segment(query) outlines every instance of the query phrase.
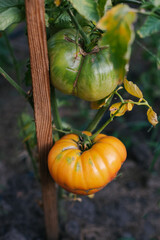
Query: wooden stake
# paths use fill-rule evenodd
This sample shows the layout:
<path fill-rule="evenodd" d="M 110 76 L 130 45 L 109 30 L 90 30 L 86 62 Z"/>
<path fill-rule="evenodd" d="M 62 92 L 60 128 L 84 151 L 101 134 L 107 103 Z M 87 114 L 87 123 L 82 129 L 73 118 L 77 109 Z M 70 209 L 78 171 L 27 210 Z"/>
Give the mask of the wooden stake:
<path fill-rule="evenodd" d="M 26 10 L 27 26 L 30 56 L 31 69 L 33 90 L 34 108 L 35 119 L 36 127 L 37 140 L 39 156 L 40 171 L 42 190 L 44 212 L 47 237 L 48 240 L 58 240 L 58 226 L 57 213 L 56 192 L 55 185 L 49 174 L 47 164 L 47 159 L 48 153 L 50 149 L 53 144 L 52 135 L 51 108 L 50 99 L 49 69 L 46 34 L 45 23 L 45 15 L 44 0 L 25 0 Z"/>

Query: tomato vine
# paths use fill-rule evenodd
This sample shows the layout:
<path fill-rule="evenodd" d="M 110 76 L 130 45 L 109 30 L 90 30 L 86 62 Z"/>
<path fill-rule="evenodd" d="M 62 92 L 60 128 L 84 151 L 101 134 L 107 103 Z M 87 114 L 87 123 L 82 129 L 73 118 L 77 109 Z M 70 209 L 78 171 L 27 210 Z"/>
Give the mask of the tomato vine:
<path fill-rule="evenodd" d="M 54 0 L 56 1 L 45 0 L 45 7 L 46 11 L 45 16 L 50 68 L 50 75 L 52 88 L 51 93 L 51 102 L 53 114 L 53 130 L 57 134 L 53 134 L 55 142 L 68 134 L 74 134 L 79 136 L 83 149 L 85 149 L 86 144 L 93 144 L 94 139 L 112 122 L 115 117 L 119 117 L 132 110 L 135 105 L 148 107 L 147 113 L 148 121 L 155 127 L 158 123 L 158 119 L 157 115 L 144 97 L 142 92 L 137 85 L 131 81 L 125 80 L 128 72 L 133 41 L 137 35 L 142 38 L 148 37 L 160 30 L 160 6 L 156 0 L 149 1 L 145 0 L 140 1 L 136 0 L 112 0 L 112 5 L 107 1 L 92 1 L 84 0 L 83 4 L 79 8 L 79 1 L 75 0 Z M 91 101 L 91 108 L 97 111 L 88 126 L 83 130 L 91 132 L 93 135 L 87 135 L 81 130 L 65 127 L 59 113 L 55 88 L 66 94 L 74 95 L 87 101 Z M 13 64 L 16 72 L 18 81 L 13 80 L 1 66 L 0 73 L 30 104 L 34 109 L 32 95 L 32 86 L 28 93 L 21 87 L 19 76 L 19 69 L 5 30 L 13 24 L 25 20 L 25 8 L 24 1 L 22 0 L 17 4 L 17 0 L 13 0 L 12 4 L 6 0 L 6 3 L 0 0 L 0 20 L 5 17 L 8 21 L 0 21 L 0 31 L 2 31 L 2 35 L 6 40 L 7 46 L 11 55 Z M 146 17 L 143 25 L 137 31 L 133 29 L 140 14 Z M 159 65 L 160 59 L 137 40 L 135 41 L 150 54 Z M 122 94 L 119 92 L 122 88 L 134 98 L 138 99 L 137 101 L 133 99 L 124 99 Z M 109 111 L 110 116 L 99 128 L 99 124 L 106 111 Z M 26 75 L 31 79 L 30 68 Z M 119 97 L 119 102 L 115 102 L 115 96 Z"/>

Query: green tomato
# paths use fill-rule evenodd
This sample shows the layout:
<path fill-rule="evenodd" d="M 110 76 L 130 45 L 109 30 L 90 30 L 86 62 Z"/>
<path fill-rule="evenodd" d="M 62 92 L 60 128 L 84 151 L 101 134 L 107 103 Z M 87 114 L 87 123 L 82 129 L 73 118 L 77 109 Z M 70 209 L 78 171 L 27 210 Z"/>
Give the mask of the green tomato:
<path fill-rule="evenodd" d="M 107 47 L 103 48 L 95 48 L 91 53 L 85 53 L 82 49 L 76 42 L 76 31 L 73 29 L 64 29 L 57 33 L 49 40 L 48 44 L 49 52 L 50 66 L 51 82 L 57 89 L 66 94 L 71 94 L 88 101 L 96 101 L 102 99 L 107 96 L 117 87 L 118 83 L 118 79 L 113 68 L 113 65 L 110 60 L 109 52 Z"/>

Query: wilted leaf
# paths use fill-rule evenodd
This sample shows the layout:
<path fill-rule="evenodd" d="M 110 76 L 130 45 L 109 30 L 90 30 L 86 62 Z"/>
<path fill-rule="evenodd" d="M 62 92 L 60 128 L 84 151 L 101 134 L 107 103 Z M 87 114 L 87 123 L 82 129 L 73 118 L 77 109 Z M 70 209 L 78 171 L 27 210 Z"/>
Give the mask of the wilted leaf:
<path fill-rule="evenodd" d="M 114 104 L 110 107 L 109 111 L 110 109 L 111 115 L 115 114 L 117 110 L 119 110 L 116 115 L 117 116 L 121 116 L 125 114 L 125 113 L 128 109 L 127 108 L 127 104 L 124 104 L 121 108 L 122 103 L 120 102 Z"/>
<path fill-rule="evenodd" d="M 3 31 L 4 30 L 12 24 L 15 23 L 17 23 L 23 20 L 23 15 L 19 8 L 15 7 L 11 8 L 10 8 L 0 13 L 0 31 Z"/>
<path fill-rule="evenodd" d="M 124 81 L 124 86 L 127 92 L 132 95 L 136 97 L 141 99 L 142 97 L 143 99 L 143 95 L 141 91 L 138 86 L 131 81 L 128 81 L 126 78 Z"/>
<path fill-rule="evenodd" d="M 114 65 L 114 67 L 121 82 L 122 82 L 126 73 L 128 66 L 129 58 L 130 60 L 131 45 L 134 39 L 134 34 L 133 27 L 132 25 L 136 18 L 136 14 L 133 9 L 124 4 L 120 4 L 107 11 L 106 14 L 100 20 L 97 25 L 97 27 L 103 30 L 106 30 L 101 40 L 101 45 L 109 45 L 110 47 L 110 51 L 111 59 Z"/>
<path fill-rule="evenodd" d="M 94 109 L 98 109 L 102 107 L 108 102 L 110 105 L 111 100 L 112 99 L 110 99 L 112 94 L 111 93 L 108 97 L 94 102 L 91 102 L 91 108 Z"/>
<path fill-rule="evenodd" d="M 127 110 L 130 111 L 133 109 L 134 104 L 129 102 L 127 104 Z"/>
<path fill-rule="evenodd" d="M 152 108 L 149 108 L 147 112 L 148 121 L 154 126 L 156 126 L 158 124 L 158 120 L 157 115 L 153 110 Z"/>
<path fill-rule="evenodd" d="M 95 22 L 98 22 L 99 18 L 98 6 L 96 1 L 92 0 L 80 0 L 82 1 L 76 0 L 69 0 L 75 9 L 84 17 L 88 20 Z"/>
<path fill-rule="evenodd" d="M 61 4 L 61 0 L 54 0 L 54 2 L 57 7 Z"/>
<path fill-rule="evenodd" d="M 157 18 L 152 16 L 149 16 L 146 20 L 143 25 L 137 32 L 141 38 L 144 38 L 149 36 L 160 31 L 160 19 Z"/>

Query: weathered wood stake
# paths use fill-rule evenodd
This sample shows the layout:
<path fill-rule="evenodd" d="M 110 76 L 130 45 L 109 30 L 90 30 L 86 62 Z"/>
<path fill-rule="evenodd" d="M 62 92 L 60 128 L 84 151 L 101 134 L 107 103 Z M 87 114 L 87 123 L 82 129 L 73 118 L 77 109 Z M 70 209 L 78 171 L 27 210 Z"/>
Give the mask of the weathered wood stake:
<path fill-rule="evenodd" d="M 31 69 L 33 90 L 34 108 L 35 119 L 38 148 L 41 180 L 42 191 L 45 220 L 46 231 L 48 240 L 58 240 L 58 226 L 57 213 L 56 192 L 55 185 L 49 174 L 47 164 L 47 156 L 50 149 L 53 143 L 52 136 L 51 108 L 50 97 L 49 70 L 47 44 L 45 24 L 45 13 L 44 0 L 25 0 L 26 12 L 27 26 L 30 56 Z"/>

